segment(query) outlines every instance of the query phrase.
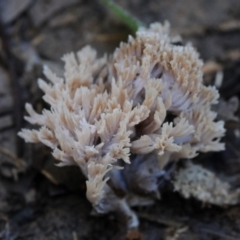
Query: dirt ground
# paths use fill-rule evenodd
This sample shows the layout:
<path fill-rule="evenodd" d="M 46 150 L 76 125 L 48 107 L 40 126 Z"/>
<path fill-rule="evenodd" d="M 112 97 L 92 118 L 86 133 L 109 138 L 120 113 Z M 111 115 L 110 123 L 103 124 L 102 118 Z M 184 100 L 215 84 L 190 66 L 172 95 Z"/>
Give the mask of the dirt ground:
<path fill-rule="evenodd" d="M 29 127 L 23 120 L 25 102 L 30 102 L 40 111 L 45 105 L 41 98 L 42 94 L 37 85 L 37 79 L 42 76 L 42 65 L 47 65 L 58 73 L 62 73 L 62 63 L 60 59 L 64 53 L 75 51 L 86 45 L 90 45 L 97 49 L 100 56 L 106 52 L 111 53 L 120 42 L 126 40 L 128 35 L 134 33 L 96 0 L 0 0 L 0 15 L 1 19 L 0 30 L 0 239 L 15 240 L 25 239 L 80 240 L 138 239 L 151 240 L 216 240 L 220 239 L 231 240 L 240 239 L 240 206 L 218 207 L 204 204 L 194 199 L 185 199 L 172 190 L 171 182 L 162 191 L 162 197 L 154 206 L 135 209 L 140 218 L 141 225 L 138 232 L 127 233 L 125 226 L 117 215 L 93 216 L 91 206 L 85 196 L 85 182 L 79 170 L 75 167 L 59 168 L 55 167 L 49 150 L 41 145 L 26 144 L 15 134 L 23 127 Z M 117 3 L 146 25 L 154 22 L 167 20 L 171 23 L 173 32 L 181 35 L 185 43 L 190 41 L 198 50 L 205 63 L 204 70 L 206 84 L 217 84 L 217 77 L 224 81 L 218 86 L 222 99 L 227 100 L 234 96 L 240 98 L 240 0 L 167 0 L 116 0 Z M 195 161 L 214 171 L 217 175 L 232 185 L 233 189 L 240 187 L 240 153 L 239 148 L 240 126 L 237 120 L 226 121 L 227 134 L 225 138 L 226 150 L 220 153 L 201 154 Z M 239 108 L 235 116 L 239 116 Z"/>

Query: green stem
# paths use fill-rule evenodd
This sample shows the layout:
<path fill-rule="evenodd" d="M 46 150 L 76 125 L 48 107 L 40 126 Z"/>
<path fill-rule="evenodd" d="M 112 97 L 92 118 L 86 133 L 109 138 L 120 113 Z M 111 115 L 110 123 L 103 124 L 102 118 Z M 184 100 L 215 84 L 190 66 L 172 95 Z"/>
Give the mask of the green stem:
<path fill-rule="evenodd" d="M 115 15 L 119 17 L 131 30 L 135 32 L 137 31 L 139 27 L 143 25 L 139 20 L 134 17 L 125 10 L 111 0 L 100 0 L 101 3 L 107 8 L 113 11 Z"/>

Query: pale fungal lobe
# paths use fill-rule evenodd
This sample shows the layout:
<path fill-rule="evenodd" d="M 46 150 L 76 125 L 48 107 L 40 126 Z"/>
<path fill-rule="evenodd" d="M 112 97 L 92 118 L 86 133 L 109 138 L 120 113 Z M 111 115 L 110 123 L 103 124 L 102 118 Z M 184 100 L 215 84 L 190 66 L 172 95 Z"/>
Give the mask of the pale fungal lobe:
<path fill-rule="evenodd" d="M 233 205 L 239 203 L 240 197 L 240 189 L 233 190 L 230 184 L 223 181 L 219 178 L 212 172 L 206 169 L 199 165 L 193 164 L 190 160 L 184 168 L 180 169 L 180 171 L 176 174 L 174 182 L 174 186 L 175 190 L 179 192 L 186 198 L 193 197 L 205 203 L 217 205 L 221 206 L 228 205 Z"/>
<path fill-rule="evenodd" d="M 41 114 L 36 113 L 30 104 L 25 104 L 29 116 L 24 118 L 29 122 L 41 126 L 36 130 L 24 129 L 18 134 L 28 142 L 41 142 L 51 148 L 53 156 L 59 161 L 58 166 L 73 165 L 78 165 L 87 179 L 87 197 L 98 212 L 106 212 L 114 210 L 119 208 L 134 219 L 130 226 L 137 224 L 136 216 L 127 208 L 128 204 L 147 204 L 149 200 L 148 194 L 158 196 L 159 177 L 165 174 L 164 167 L 170 162 L 183 158 L 193 158 L 198 152 L 219 151 L 224 149 L 224 144 L 219 142 L 225 131 L 223 121 L 215 122 L 216 114 L 211 109 L 211 105 L 217 103 L 219 95 L 215 88 L 203 86 L 202 81 L 202 63 L 196 50 L 190 46 L 182 46 L 174 45 L 173 39 L 170 35 L 170 28 L 168 22 L 163 25 L 156 23 L 151 25 L 149 29 L 140 28 L 136 34 L 136 38 L 130 37 L 127 43 L 121 43 L 111 57 L 97 58 L 96 51 L 88 46 L 79 51 L 76 55 L 72 53 L 66 54 L 63 58 L 65 65 L 65 74 L 61 79 L 44 66 L 44 73 L 50 84 L 40 79 L 37 83 L 44 93 L 43 99 L 50 105 L 50 110 L 44 109 Z M 124 194 L 117 195 L 116 189 L 121 190 Z"/>

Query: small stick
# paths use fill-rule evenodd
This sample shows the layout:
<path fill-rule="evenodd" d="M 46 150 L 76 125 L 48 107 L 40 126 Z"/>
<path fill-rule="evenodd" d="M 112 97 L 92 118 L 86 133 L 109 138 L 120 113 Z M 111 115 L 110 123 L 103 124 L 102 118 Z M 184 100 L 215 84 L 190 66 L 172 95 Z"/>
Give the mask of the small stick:
<path fill-rule="evenodd" d="M 73 240 L 78 240 L 78 237 L 76 232 L 74 231 L 72 232 Z"/>
<path fill-rule="evenodd" d="M 138 213 L 136 214 L 141 218 L 145 219 L 149 221 L 155 222 L 161 224 L 162 224 L 173 227 L 178 228 L 183 227 L 184 224 L 180 223 L 180 222 L 164 219 L 163 219 L 149 215 L 150 214 Z"/>
<path fill-rule="evenodd" d="M 240 238 L 240 237 L 236 237 L 225 234 L 218 231 L 216 231 L 209 229 L 201 227 L 200 226 L 199 230 L 207 233 L 210 234 L 217 236 L 225 240 L 239 240 Z"/>
<path fill-rule="evenodd" d="M 11 152 L 6 148 L 2 146 L 0 146 L 0 153 L 4 154 L 4 155 L 9 157 L 12 161 L 13 159 L 14 164 L 16 167 L 25 169 L 26 168 L 26 164 L 23 160 L 19 158 L 14 154 Z"/>

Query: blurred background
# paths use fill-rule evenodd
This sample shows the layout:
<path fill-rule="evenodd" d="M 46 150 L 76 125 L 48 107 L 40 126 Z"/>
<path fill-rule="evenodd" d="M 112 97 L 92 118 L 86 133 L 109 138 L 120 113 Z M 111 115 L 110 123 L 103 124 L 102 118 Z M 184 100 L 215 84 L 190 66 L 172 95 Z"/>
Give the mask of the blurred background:
<path fill-rule="evenodd" d="M 80 240 L 121 239 L 171 240 L 178 239 L 186 240 L 201 239 L 224 239 L 235 240 L 240 239 L 240 206 L 223 208 L 205 205 L 193 199 L 187 200 L 167 188 L 163 193 L 161 201 L 149 208 L 136 209 L 141 219 L 140 231 L 133 234 L 127 234 L 124 226 L 113 213 L 106 216 L 91 216 L 91 207 L 85 197 L 85 183 L 78 168 L 56 168 L 48 149 L 41 145 L 26 144 L 15 135 L 23 127 L 28 127 L 23 120 L 25 102 L 31 102 L 39 112 L 45 105 L 41 98 L 42 93 L 37 86 L 37 79 L 42 76 L 42 65 L 47 65 L 60 76 L 63 71 L 61 58 L 63 54 L 81 49 L 85 44 L 96 48 L 100 57 L 106 52 L 110 54 L 121 42 L 127 40 L 128 35 L 134 35 L 133 31 L 98 0 L 0 0 L 0 239 L 51 239 L 55 240 L 66 239 Z M 205 83 L 215 85 L 221 93 L 221 104 L 216 107 L 220 119 L 226 120 L 227 133 L 225 138 L 227 150 L 216 154 L 202 154 L 195 161 L 201 164 L 232 185 L 233 189 L 240 187 L 239 114 L 238 100 L 240 95 L 240 0 L 234 0 L 135 0 L 115 0 L 116 3 L 147 26 L 153 22 L 161 22 L 168 20 L 171 24 L 173 33 L 181 35 L 184 43 L 190 43 L 199 50 L 200 56 L 205 62 L 203 69 Z"/>

